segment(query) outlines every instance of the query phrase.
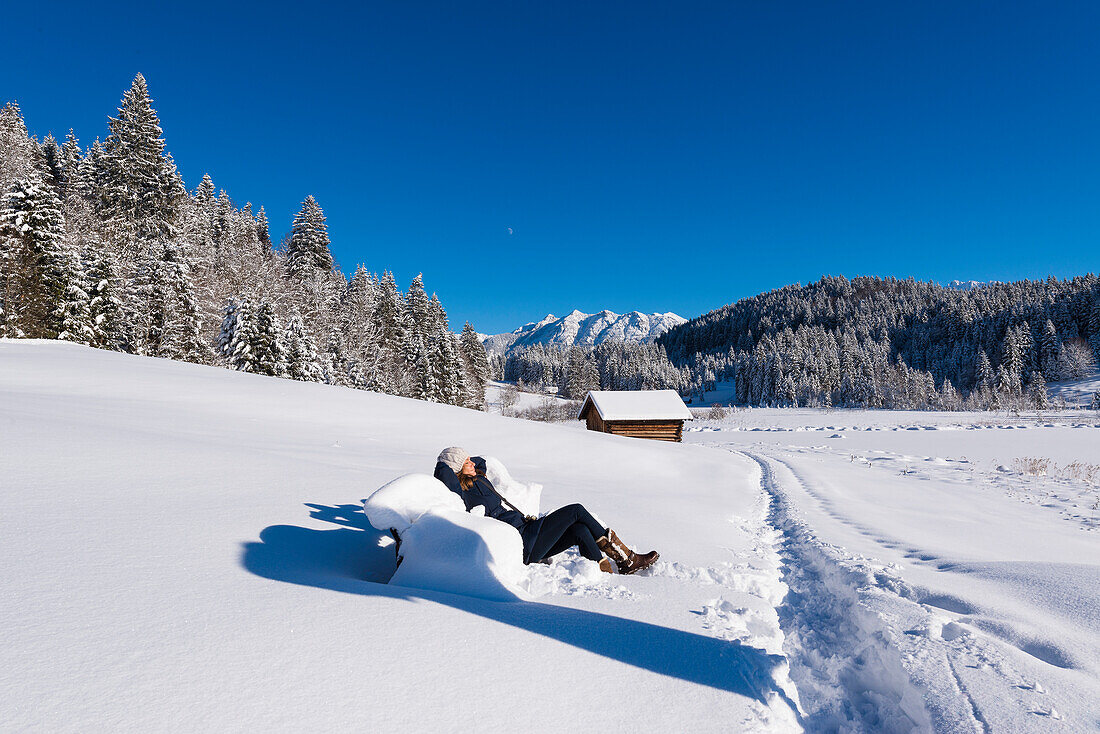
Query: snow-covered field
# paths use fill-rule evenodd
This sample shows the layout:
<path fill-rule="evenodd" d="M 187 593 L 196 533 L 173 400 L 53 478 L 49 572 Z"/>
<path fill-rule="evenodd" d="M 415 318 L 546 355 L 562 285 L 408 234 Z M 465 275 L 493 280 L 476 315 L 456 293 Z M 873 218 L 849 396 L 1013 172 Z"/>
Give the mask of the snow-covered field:
<path fill-rule="evenodd" d="M 696 420 L 682 445 L 636 440 L 310 383 L 299 383 L 47 342 L 0 341 L 0 579 L 0 731 L 341 729 L 463 731 L 604 729 L 646 731 L 1092 731 L 1100 720 L 1100 516 L 1092 464 L 1100 463 L 1100 421 L 1087 412 L 1043 417 L 869 412 L 740 411 L 719 423 Z M 543 510 L 580 500 L 641 550 L 660 549 L 663 560 L 643 576 L 606 576 L 576 555 L 528 568 L 524 586 L 534 601 L 509 602 L 386 584 L 395 567 L 389 537 L 367 523 L 359 501 L 399 474 L 431 471 L 439 449 L 454 444 L 501 459 L 517 480 L 543 484 Z"/>
<path fill-rule="evenodd" d="M 556 405 L 562 405 L 573 402 L 561 397 L 554 395 L 539 393 L 516 391 L 517 402 L 507 410 L 509 415 L 513 415 L 537 408 L 548 401 Z M 500 415 L 504 409 L 501 394 L 509 387 L 508 383 L 492 381 L 486 385 L 486 405 L 488 412 Z M 584 429 L 584 423 L 577 421 L 573 421 L 562 424 Z"/>
<path fill-rule="evenodd" d="M 914 702 L 921 702 L 929 726 L 940 731 L 1094 731 L 1100 719 L 1100 416 L 1089 412 L 1023 416 L 982 414 L 757 409 L 735 412 L 721 422 L 696 421 L 686 441 L 753 457 L 765 471 L 765 486 L 775 500 L 771 522 L 783 530 L 782 552 L 791 592 L 780 611 L 794 678 L 811 728 L 896 728 L 888 722 L 920 721 Z"/>

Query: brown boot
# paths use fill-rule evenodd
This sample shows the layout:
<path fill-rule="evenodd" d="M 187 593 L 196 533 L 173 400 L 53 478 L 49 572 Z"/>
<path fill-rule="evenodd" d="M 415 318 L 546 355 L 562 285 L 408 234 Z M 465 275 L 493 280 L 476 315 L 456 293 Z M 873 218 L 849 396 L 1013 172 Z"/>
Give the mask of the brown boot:
<path fill-rule="evenodd" d="M 644 554 L 637 554 L 628 547 L 618 537 L 613 530 L 608 529 L 608 535 L 598 539 L 597 544 L 604 553 L 614 560 L 620 574 L 632 574 L 649 567 L 658 560 L 659 555 L 655 550 Z"/>
<path fill-rule="evenodd" d="M 599 563 L 599 567 L 601 571 L 606 573 L 613 574 L 615 573 L 615 571 L 611 561 L 609 558 L 602 558 Z"/>

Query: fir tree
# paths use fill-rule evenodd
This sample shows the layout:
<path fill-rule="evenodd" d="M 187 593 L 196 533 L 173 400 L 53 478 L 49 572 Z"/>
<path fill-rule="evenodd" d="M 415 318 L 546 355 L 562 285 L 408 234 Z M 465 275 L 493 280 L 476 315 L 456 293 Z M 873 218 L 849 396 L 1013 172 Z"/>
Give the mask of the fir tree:
<path fill-rule="evenodd" d="M 1012 381 L 1019 382 L 1022 378 L 1023 359 L 1021 346 L 1017 331 L 1016 329 L 1010 327 L 1006 331 L 1002 349 L 1002 360 L 1001 364 L 1005 369 Z"/>
<path fill-rule="evenodd" d="M 406 319 L 411 333 L 415 339 L 419 339 L 427 344 L 434 340 L 437 329 L 432 313 L 431 302 L 424 289 L 422 275 L 418 274 L 411 283 L 405 299 L 407 317 Z"/>
<path fill-rule="evenodd" d="M 468 403 L 469 407 L 480 410 L 485 410 L 485 387 L 490 377 L 490 368 L 487 354 L 484 347 L 475 330 L 467 320 L 461 333 L 459 347 L 466 364 L 468 385 L 470 397 Z"/>
<path fill-rule="evenodd" d="M 216 190 L 209 173 L 204 173 L 199 185 L 195 189 L 194 200 L 196 204 L 213 218 L 213 208 Z"/>
<path fill-rule="evenodd" d="M 983 388 L 987 390 L 992 389 L 994 375 L 991 364 L 985 351 L 981 350 L 978 355 L 975 376 L 975 382 L 979 388 Z"/>
<path fill-rule="evenodd" d="M 331 271 L 334 263 L 329 247 L 330 243 L 324 213 L 311 194 L 303 202 L 300 210 L 294 219 L 290 241 L 286 253 L 286 269 L 295 278 L 301 278 L 313 275 L 318 271 L 325 272 Z"/>
<path fill-rule="evenodd" d="M 274 255 L 274 250 L 269 230 L 269 222 L 262 204 L 256 219 L 256 236 L 264 255 L 269 257 Z"/>
<path fill-rule="evenodd" d="M 1093 301 L 1090 311 L 1089 322 L 1089 343 L 1094 355 L 1096 361 L 1100 363 L 1100 296 Z"/>
<path fill-rule="evenodd" d="M 61 149 L 61 166 L 60 187 L 62 198 L 71 197 L 78 192 L 79 167 L 83 156 L 79 143 L 71 128 Z"/>
<path fill-rule="evenodd" d="M 87 264 L 87 291 L 89 295 L 90 320 L 93 328 L 93 346 L 114 350 L 129 351 L 131 339 L 127 332 L 120 294 L 119 270 L 117 262 L 109 249 L 101 246 L 88 247 Z"/>
<path fill-rule="evenodd" d="M 58 338 L 84 329 L 67 323 L 80 310 L 69 302 L 80 297 L 73 289 L 78 283 L 78 264 L 66 245 L 64 224 L 61 212 L 61 204 L 55 191 L 35 175 L 28 179 L 17 180 L 0 210 L 0 286 L 6 311 L 6 325 L 9 335 L 36 338 Z"/>
<path fill-rule="evenodd" d="M 98 211 L 102 210 L 104 191 L 104 156 L 103 145 L 97 137 L 90 148 L 86 151 L 77 168 L 77 178 L 74 189 L 78 193 L 88 202 L 96 207 Z"/>
<path fill-rule="evenodd" d="M 1047 318 L 1040 337 L 1039 348 L 1039 366 L 1042 373 L 1047 380 L 1059 380 L 1058 366 L 1060 346 L 1056 330 L 1051 320 Z"/>
<path fill-rule="evenodd" d="M 1041 410 L 1049 409 L 1049 404 L 1047 396 L 1046 383 L 1041 373 L 1037 371 L 1033 371 L 1030 377 L 1028 387 L 1028 399 L 1032 407 Z"/>
<path fill-rule="evenodd" d="M 286 377 L 300 381 L 317 382 L 323 381 L 324 375 L 316 345 L 311 337 L 306 332 L 299 313 L 293 312 L 288 320 L 282 337 L 286 368 Z"/>
<path fill-rule="evenodd" d="M 286 363 L 282 345 L 280 341 L 282 329 L 280 322 L 271 305 L 267 303 L 261 303 L 255 311 L 254 321 L 255 327 L 253 332 L 254 336 L 251 352 L 253 360 L 251 372 L 271 376 L 283 376 L 286 372 Z"/>
<path fill-rule="evenodd" d="M 153 108 L 144 77 L 138 73 L 129 89 L 124 94 L 118 117 L 109 119 L 110 133 L 103 146 L 102 172 L 103 178 L 100 206 L 102 216 L 117 223 L 129 235 L 142 239 L 172 235 L 180 201 L 183 195 L 182 184 L 170 156 L 166 154 L 159 119 Z"/>
<path fill-rule="evenodd" d="M 166 243 L 160 248 L 159 257 L 151 263 L 152 275 L 146 300 L 150 313 L 150 331 L 148 341 L 150 354 L 185 361 L 201 363 L 207 361 L 207 349 L 201 337 L 201 324 L 188 265 L 176 247 L 170 243 Z"/>
<path fill-rule="evenodd" d="M 228 367 L 240 371 L 253 372 L 254 357 L 252 353 L 253 345 L 257 338 L 253 312 L 250 302 L 246 299 L 239 300 L 231 299 L 226 308 L 218 343 L 219 352 L 225 360 Z"/>
<path fill-rule="evenodd" d="M 468 388 L 464 369 L 459 357 L 454 337 L 448 330 L 438 335 L 431 358 L 433 373 L 432 378 L 436 391 L 434 401 L 452 405 L 464 405 L 469 401 Z"/>
<path fill-rule="evenodd" d="M 422 339 L 415 336 L 409 340 L 412 355 L 411 374 L 413 378 L 413 390 L 412 397 L 420 400 L 438 402 L 439 389 L 435 379 L 435 374 L 429 349 Z"/>
<path fill-rule="evenodd" d="M 9 192 L 17 180 L 27 180 L 40 175 L 38 167 L 39 152 L 35 143 L 30 139 L 18 103 L 8 102 L 0 111 L 0 193 Z"/>
<path fill-rule="evenodd" d="M 44 183 L 52 187 L 61 195 L 61 185 L 63 176 L 62 165 L 62 154 L 61 149 L 53 135 L 49 133 L 41 143 L 40 148 L 41 171 Z"/>

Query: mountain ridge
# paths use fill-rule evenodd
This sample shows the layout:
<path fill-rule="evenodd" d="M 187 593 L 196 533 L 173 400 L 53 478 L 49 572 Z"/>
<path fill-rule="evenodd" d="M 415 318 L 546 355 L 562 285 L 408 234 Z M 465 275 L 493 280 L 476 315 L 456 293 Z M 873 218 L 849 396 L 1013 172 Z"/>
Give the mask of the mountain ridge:
<path fill-rule="evenodd" d="M 684 318 L 672 312 L 647 314 L 635 310 L 621 315 L 606 309 L 593 314 L 587 314 L 575 309 L 571 313 L 560 318 L 550 314 L 537 321 L 528 323 L 511 332 L 487 336 L 483 341 L 486 351 L 498 354 L 506 354 L 517 348 L 539 344 L 552 344 L 561 346 L 584 345 L 594 345 L 609 341 L 651 342 L 672 327 L 687 322 Z"/>

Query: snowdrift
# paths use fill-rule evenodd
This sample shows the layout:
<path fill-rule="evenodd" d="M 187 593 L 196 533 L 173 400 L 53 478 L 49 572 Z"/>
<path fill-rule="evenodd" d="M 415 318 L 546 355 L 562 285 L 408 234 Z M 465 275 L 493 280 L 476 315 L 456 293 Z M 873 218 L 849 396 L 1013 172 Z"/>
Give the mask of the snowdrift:
<path fill-rule="evenodd" d="M 364 509 L 372 526 L 381 531 L 394 530 L 400 539 L 400 562 L 389 583 L 394 585 L 448 592 L 498 601 L 513 601 L 530 598 L 520 587 L 525 573 L 520 535 L 513 527 L 481 514 L 467 513 L 462 500 L 438 480 L 426 474 L 407 474 L 387 483 L 364 501 Z"/>
<path fill-rule="evenodd" d="M 397 478 L 377 490 L 363 502 L 365 513 L 374 529 L 394 532 L 400 540 L 399 556 L 401 560 L 389 583 L 400 586 L 449 592 L 498 601 L 512 601 L 531 598 L 525 590 L 526 568 L 522 562 L 522 543 L 519 533 L 509 525 L 484 516 L 482 507 L 468 514 L 462 500 L 437 479 L 425 474 L 409 474 Z M 486 476 L 498 491 L 526 515 L 539 515 L 540 484 L 524 484 L 513 479 L 500 460 L 486 456 Z"/>

